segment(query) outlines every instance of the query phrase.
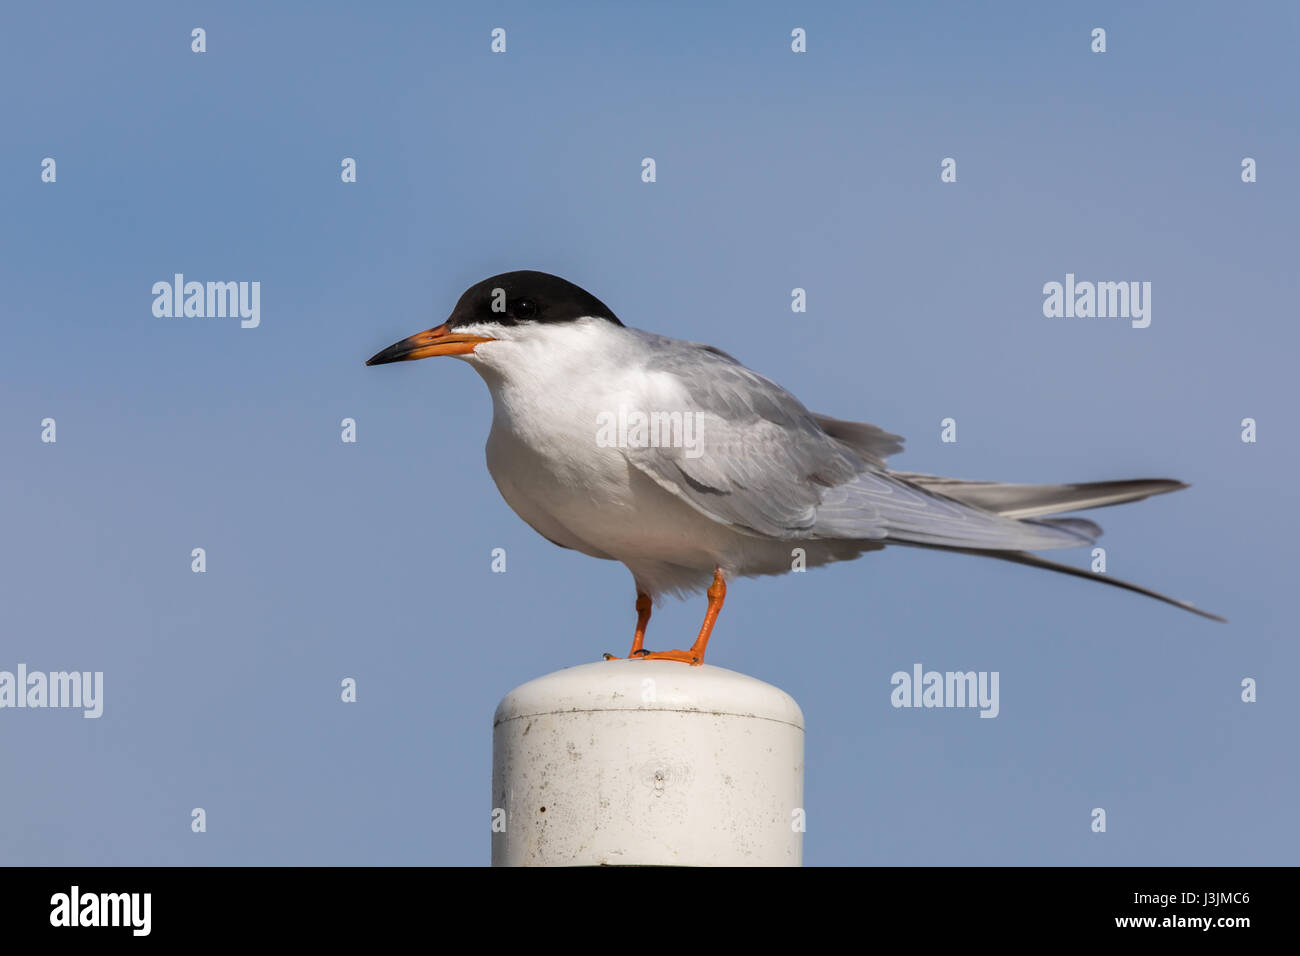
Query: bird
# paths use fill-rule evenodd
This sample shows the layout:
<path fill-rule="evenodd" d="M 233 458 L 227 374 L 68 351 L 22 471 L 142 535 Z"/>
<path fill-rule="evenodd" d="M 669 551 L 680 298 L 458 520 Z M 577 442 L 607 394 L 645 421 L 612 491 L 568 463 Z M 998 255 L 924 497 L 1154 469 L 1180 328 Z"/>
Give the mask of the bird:
<path fill-rule="evenodd" d="M 889 469 L 887 459 L 903 450 L 903 438 L 874 425 L 811 412 L 789 392 L 718 348 L 625 326 L 608 306 L 580 286 L 550 273 L 527 270 L 497 274 L 467 288 L 445 322 L 385 347 L 366 361 L 367 367 L 451 355 L 477 370 L 490 391 L 494 411 L 485 450 L 488 470 L 509 507 L 539 534 L 560 547 L 624 564 L 634 578 L 636 619 L 629 658 L 701 665 L 730 580 L 820 566 L 896 546 L 983 556 L 1080 577 L 1145 595 L 1218 622 L 1225 619 L 1134 583 L 1043 558 L 1034 552 L 1093 545 L 1102 529 L 1090 520 L 1060 514 L 1129 502 L 1189 487 L 1173 479 L 1139 479 L 1060 484 L 1019 484 L 951 478 Z M 649 651 L 644 644 L 652 609 L 668 594 L 685 597 L 703 590 L 707 596 L 706 617 L 688 649 Z"/>

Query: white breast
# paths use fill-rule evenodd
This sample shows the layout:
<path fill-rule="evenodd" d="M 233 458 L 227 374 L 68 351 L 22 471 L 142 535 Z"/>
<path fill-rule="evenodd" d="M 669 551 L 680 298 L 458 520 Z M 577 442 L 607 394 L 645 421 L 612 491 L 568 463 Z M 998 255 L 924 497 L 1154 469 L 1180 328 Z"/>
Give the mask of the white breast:
<path fill-rule="evenodd" d="M 619 447 L 601 447 L 597 440 L 600 413 L 617 413 L 620 406 L 648 409 L 661 396 L 664 383 L 645 371 L 644 343 L 608 323 L 585 320 L 556 326 L 533 326 L 516 338 L 482 345 L 470 359 L 489 385 L 495 407 L 487 448 L 487 466 L 508 505 L 537 531 L 555 543 L 595 556 L 619 560 L 634 568 L 647 562 L 665 562 L 708 572 L 726 555 L 735 533 L 711 521 L 632 467 Z"/>

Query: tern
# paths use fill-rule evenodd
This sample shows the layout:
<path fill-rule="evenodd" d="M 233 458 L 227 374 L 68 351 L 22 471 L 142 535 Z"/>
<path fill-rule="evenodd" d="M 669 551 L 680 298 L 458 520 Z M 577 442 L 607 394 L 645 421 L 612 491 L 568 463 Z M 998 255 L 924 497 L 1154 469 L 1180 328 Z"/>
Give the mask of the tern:
<path fill-rule="evenodd" d="M 812 413 L 792 394 L 717 348 L 627 327 L 595 296 L 563 278 L 538 271 L 514 271 L 487 278 L 465 291 L 444 323 L 398 342 L 370 357 L 367 366 L 451 355 L 472 365 L 490 389 L 494 413 L 485 451 L 488 469 L 505 501 L 532 528 L 556 545 L 626 565 L 635 580 L 637 621 L 629 657 L 701 664 L 731 578 L 777 574 L 849 559 L 896 544 L 990 557 L 1094 580 L 1146 595 L 1214 620 L 1224 619 L 1139 585 L 1042 558 L 1031 552 L 1092 545 L 1102 529 L 1087 519 L 1054 515 L 1133 501 L 1188 487 L 1168 478 L 1043 485 L 964 480 L 889 469 L 885 459 L 901 451 L 903 439 L 876 426 Z M 684 596 L 704 589 L 708 600 L 704 621 L 691 648 L 649 652 L 643 645 L 653 605 L 668 593 Z"/>

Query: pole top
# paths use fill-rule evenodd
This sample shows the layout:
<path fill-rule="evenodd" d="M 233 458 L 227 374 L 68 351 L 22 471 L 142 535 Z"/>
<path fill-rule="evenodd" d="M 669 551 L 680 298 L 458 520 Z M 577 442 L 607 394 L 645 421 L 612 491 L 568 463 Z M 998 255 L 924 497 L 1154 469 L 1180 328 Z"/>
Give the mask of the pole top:
<path fill-rule="evenodd" d="M 520 718 L 560 713 L 614 711 L 665 711 L 725 715 L 772 720 L 804 730 L 804 718 L 798 703 L 788 694 L 775 686 L 738 672 L 706 664 L 698 667 L 672 661 L 610 660 L 569 667 L 526 682 L 508 693 L 500 702 L 494 718 L 494 726 Z"/>

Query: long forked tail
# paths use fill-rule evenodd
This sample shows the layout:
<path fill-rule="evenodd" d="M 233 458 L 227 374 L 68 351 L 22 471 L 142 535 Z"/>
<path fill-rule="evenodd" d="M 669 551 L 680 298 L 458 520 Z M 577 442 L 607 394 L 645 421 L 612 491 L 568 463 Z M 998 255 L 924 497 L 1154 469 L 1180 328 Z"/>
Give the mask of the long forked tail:
<path fill-rule="evenodd" d="M 1136 501 L 1189 487 L 1185 482 L 1169 479 L 1139 479 L 1067 484 L 1017 484 L 959 479 L 916 473 L 889 471 L 890 476 L 940 496 L 1007 518 L 1022 520 L 1027 524 L 1044 524 L 1076 533 L 1082 540 L 1099 536 L 1102 530 L 1090 521 L 1080 518 L 1051 518 L 1046 516 Z M 1226 619 L 1198 608 L 1194 605 L 1127 581 L 1053 561 L 1024 550 L 1001 550 L 913 540 L 891 535 L 888 543 L 982 556 L 1057 572 L 1106 584 L 1147 596 L 1209 619 L 1226 623 Z"/>
<path fill-rule="evenodd" d="M 1010 518 L 1029 518 L 1095 508 L 1136 501 L 1155 495 L 1185 489 L 1188 485 L 1180 481 L 1169 479 L 1141 479 L 1062 484 L 1018 484 L 984 481 L 972 481 L 915 473 L 891 471 L 891 475 L 940 495 Z"/>
<path fill-rule="evenodd" d="M 1225 618 L 1200 609 L 1189 602 L 1176 599 L 1139 585 L 1104 574 L 1100 574 L 1044 558 L 1028 552 L 957 548 L 902 542 L 890 542 L 895 544 L 989 557 L 1009 562 L 1053 571 L 1120 588 L 1150 597 L 1212 620 L 1227 623 Z"/>

